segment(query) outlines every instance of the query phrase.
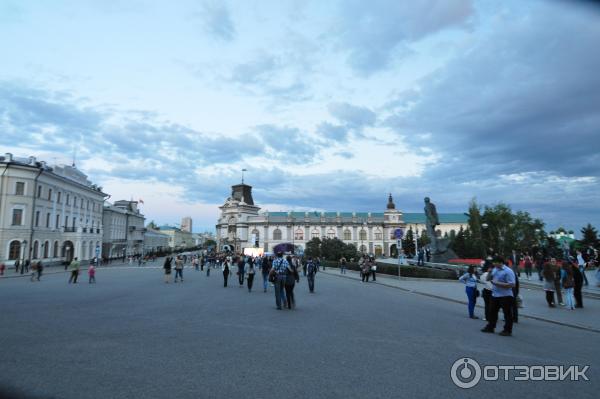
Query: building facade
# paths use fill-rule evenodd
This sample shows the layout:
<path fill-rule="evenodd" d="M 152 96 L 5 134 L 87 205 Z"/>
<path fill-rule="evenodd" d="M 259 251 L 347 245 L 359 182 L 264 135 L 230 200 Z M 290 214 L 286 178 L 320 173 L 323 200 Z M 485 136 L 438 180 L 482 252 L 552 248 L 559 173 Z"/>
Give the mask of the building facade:
<path fill-rule="evenodd" d="M 272 252 L 276 245 L 288 242 L 300 251 L 304 250 L 307 242 L 314 238 L 337 238 L 349 244 L 354 244 L 360 252 L 372 253 L 378 256 L 394 256 L 397 252 L 397 241 L 395 235 L 397 229 L 412 229 L 417 237 L 425 229 L 425 213 L 404 213 L 397 210 L 390 193 L 385 211 L 377 212 L 260 212 L 260 208 L 254 204 L 251 186 L 244 184 L 232 185 L 232 194 L 220 208 L 221 213 L 216 226 L 218 248 L 240 251 L 248 247 L 263 248 L 265 252 Z M 464 214 L 439 213 L 440 224 L 436 231 L 438 236 L 467 227 L 468 219 Z"/>
<path fill-rule="evenodd" d="M 164 234 L 168 236 L 168 244 L 170 248 L 174 250 L 182 250 L 196 246 L 195 245 L 195 241 L 192 233 L 187 232 L 180 229 L 172 226 L 165 225 L 159 227 L 160 233 Z"/>
<path fill-rule="evenodd" d="M 182 218 L 181 225 L 181 230 L 185 232 L 192 233 L 192 218 L 188 216 L 189 217 L 186 217 Z"/>
<path fill-rule="evenodd" d="M 137 201 L 132 201 L 120 200 L 111 205 L 105 206 L 103 210 L 103 223 L 104 227 L 103 246 L 105 256 L 111 258 L 136 255 L 142 255 L 144 251 L 144 238 L 146 230 L 144 225 L 145 221 L 144 215 L 140 212 Z"/>
<path fill-rule="evenodd" d="M 101 246 L 103 233 L 102 222 L 103 203 L 108 194 L 102 193 L 102 188 L 91 183 L 86 176 L 73 165 L 62 165 L 50 167 L 44 162 L 37 161 L 35 157 L 17 158 L 8 153 L 0 157 L 0 261 L 5 260 L 12 264 L 17 260 L 41 260 L 47 263 L 70 262 L 75 256 L 81 260 L 92 259 L 101 253 Z"/>
<path fill-rule="evenodd" d="M 166 234 L 164 234 L 158 230 L 147 228 L 144 237 L 144 253 L 155 253 L 164 251 L 169 249 L 169 236 Z"/>

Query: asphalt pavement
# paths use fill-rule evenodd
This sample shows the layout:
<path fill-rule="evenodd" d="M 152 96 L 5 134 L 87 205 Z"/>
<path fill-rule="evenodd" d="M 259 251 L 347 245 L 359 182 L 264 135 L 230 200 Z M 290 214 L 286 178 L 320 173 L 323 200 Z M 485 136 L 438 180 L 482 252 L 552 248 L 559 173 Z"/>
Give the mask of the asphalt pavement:
<path fill-rule="evenodd" d="M 378 398 L 412 397 L 481 398 L 483 394 L 498 397 L 597 397 L 600 385 L 598 333 L 530 319 L 516 325 L 512 337 L 480 333 L 484 321 L 467 319 L 464 305 L 385 286 L 318 273 L 315 294 L 309 294 L 305 278 L 296 286 L 297 306 L 296 310 L 276 310 L 272 288 L 263 294 L 259 275 L 253 292 L 238 287 L 235 272 L 230 278 L 228 288 L 224 288 L 221 271 L 212 269 L 210 278 L 189 268 L 184 271 L 185 283 L 164 283 L 161 268 L 150 266 L 99 268 L 96 284 L 88 284 L 85 272 L 76 286 L 67 284 L 68 274 L 61 273 L 45 275 L 40 283 L 18 278 L 0 279 L 0 382 L 6 395 L 41 398 Z M 468 356 L 486 365 L 589 365 L 588 381 L 542 382 L 484 381 L 468 391 L 454 386 L 449 373 L 454 360 Z"/>

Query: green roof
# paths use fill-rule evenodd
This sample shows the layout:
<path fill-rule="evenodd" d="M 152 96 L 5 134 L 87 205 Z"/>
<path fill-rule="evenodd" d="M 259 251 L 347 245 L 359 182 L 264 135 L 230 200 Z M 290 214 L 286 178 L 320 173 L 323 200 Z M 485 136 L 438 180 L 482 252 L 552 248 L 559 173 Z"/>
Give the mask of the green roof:
<path fill-rule="evenodd" d="M 440 223 L 468 223 L 468 217 L 462 213 L 439 213 L 438 216 Z M 405 223 L 425 223 L 425 217 L 424 213 L 403 213 L 403 219 Z M 288 218 L 288 212 L 268 212 L 268 216 L 271 217 Z M 306 212 L 295 212 L 291 212 L 291 217 L 298 219 L 304 219 Z M 316 211 L 308 211 L 308 218 L 320 218 L 322 212 Z M 371 212 L 371 218 L 384 218 L 384 212 Z M 324 216 L 327 218 L 333 218 L 337 217 L 337 212 L 324 212 Z M 353 212 L 340 212 L 340 217 L 345 218 L 350 218 L 353 216 Z M 368 218 L 368 212 L 355 212 L 357 218 Z"/>

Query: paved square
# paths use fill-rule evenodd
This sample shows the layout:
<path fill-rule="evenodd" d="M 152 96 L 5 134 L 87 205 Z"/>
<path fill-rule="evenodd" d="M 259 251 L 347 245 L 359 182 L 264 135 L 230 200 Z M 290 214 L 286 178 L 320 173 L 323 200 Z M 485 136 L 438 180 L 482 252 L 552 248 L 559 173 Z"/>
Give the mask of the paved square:
<path fill-rule="evenodd" d="M 317 277 L 316 294 L 309 294 L 305 278 L 296 287 L 298 307 L 292 311 L 276 311 L 272 288 L 263 294 L 261 281 L 256 281 L 253 293 L 240 289 L 234 272 L 226 289 L 220 271 L 213 269 L 209 278 L 203 273 L 186 268 L 184 284 L 164 284 L 161 268 L 101 268 L 97 273 L 97 284 L 90 286 L 84 273 L 77 285 L 67 285 L 68 274 L 45 275 L 40 283 L 31 283 L 26 277 L 0 280 L 1 319 L 0 324 L 0 384 L 35 398 L 313 398 L 480 397 L 494 393 L 493 397 L 594 397 L 600 387 L 598 334 L 526 319 L 514 327 L 515 336 L 509 338 L 479 333 L 484 322 L 468 319 L 462 305 L 408 293 L 392 288 L 362 283 L 320 273 Z M 484 364 L 565 364 L 590 365 L 589 382 L 483 382 L 469 391 L 454 387 L 450 377 L 450 368 L 455 359 L 469 356 Z"/>

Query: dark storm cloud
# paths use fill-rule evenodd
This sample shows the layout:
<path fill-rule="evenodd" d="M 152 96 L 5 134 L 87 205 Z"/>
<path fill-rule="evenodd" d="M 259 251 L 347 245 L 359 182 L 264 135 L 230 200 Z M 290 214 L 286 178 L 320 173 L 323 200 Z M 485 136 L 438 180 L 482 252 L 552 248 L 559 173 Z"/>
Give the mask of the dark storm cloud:
<path fill-rule="evenodd" d="M 553 170 L 569 176 L 600 175 L 600 114 L 598 108 L 600 97 L 600 52 L 593 51 L 600 36 L 600 17 L 576 7 L 569 7 L 562 3 L 545 2 L 538 4 L 528 14 L 506 16 L 512 23 L 494 27 L 494 33 L 483 39 L 474 49 L 423 81 L 420 93 L 414 106 L 407 111 L 401 109 L 387 122 L 415 144 L 426 144 L 445 154 L 452 154 L 451 165 L 446 164 L 446 171 L 456 176 L 463 174 L 463 179 L 492 174 L 526 171 Z M 420 132 L 431 135 L 422 142 L 418 139 Z"/>
<path fill-rule="evenodd" d="M 393 58 L 410 53 L 407 46 L 410 42 L 418 40 L 431 34 L 450 27 L 464 25 L 472 13 L 473 8 L 470 0 L 434 0 L 410 2 L 392 2 L 385 0 L 364 1 L 360 0 L 352 0 L 339 2 L 340 12 L 339 22 L 332 32 L 337 46 L 341 51 L 347 52 L 347 62 L 358 73 L 368 75 L 388 67 Z"/>

